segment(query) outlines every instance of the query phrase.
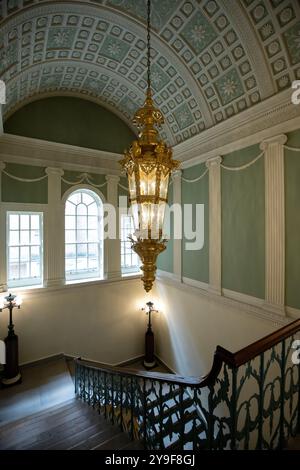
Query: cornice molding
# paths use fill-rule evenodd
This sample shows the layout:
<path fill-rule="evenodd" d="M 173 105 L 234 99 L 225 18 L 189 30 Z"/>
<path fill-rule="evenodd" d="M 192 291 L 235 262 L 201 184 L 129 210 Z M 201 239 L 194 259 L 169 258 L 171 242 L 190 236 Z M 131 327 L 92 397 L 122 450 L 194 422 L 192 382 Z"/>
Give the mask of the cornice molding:
<path fill-rule="evenodd" d="M 291 101 L 291 90 L 288 89 L 241 113 L 213 127 L 206 130 L 194 137 L 174 147 L 174 157 L 182 162 L 182 168 L 187 168 L 206 161 L 211 158 L 231 152 L 263 141 L 279 134 L 282 134 L 300 128 L 300 105 L 294 105 Z"/>
<path fill-rule="evenodd" d="M 59 143 L 8 134 L 4 133 L 0 138 L 0 154 L 3 161 L 39 166 L 52 167 L 56 167 L 78 171 L 86 171 L 95 173 L 121 175 L 121 170 L 119 165 L 119 161 L 123 155 L 114 153 Z"/>

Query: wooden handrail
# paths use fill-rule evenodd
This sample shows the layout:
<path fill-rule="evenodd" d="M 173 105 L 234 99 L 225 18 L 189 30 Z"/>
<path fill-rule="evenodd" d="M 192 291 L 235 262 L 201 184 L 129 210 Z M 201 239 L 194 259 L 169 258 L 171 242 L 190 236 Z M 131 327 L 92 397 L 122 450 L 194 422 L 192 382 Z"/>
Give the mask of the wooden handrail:
<path fill-rule="evenodd" d="M 281 328 L 244 348 L 235 353 L 232 353 L 223 348 L 218 346 L 216 351 L 222 360 L 224 362 L 229 365 L 233 367 L 238 367 L 248 362 L 269 349 L 282 341 L 296 333 L 300 330 L 300 319 L 298 319 Z"/>
<path fill-rule="evenodd" d="M 185 377 L 173 374 L 143 371 L 138 371 L 134 369 L 110 366 L 96 363 L 93 366 L 91 361 L 85 360 L 80 358 L 74 359 L 78 364 L 82 364 L 91 369 L 98 370 L 113 374 L 154 380 L 160 382 L 166 382 L 181 385 L 200 388 L 214 384 L 223 364 L 224 363 L 232 367 L 238 367 L 246 363 L 300 330 L 300 319 L 299 319 L 266 336 L 235 353 L 233 353 L 218 345 L 214 354 L 213 364 L 209 373 L 203 377 Z"/>

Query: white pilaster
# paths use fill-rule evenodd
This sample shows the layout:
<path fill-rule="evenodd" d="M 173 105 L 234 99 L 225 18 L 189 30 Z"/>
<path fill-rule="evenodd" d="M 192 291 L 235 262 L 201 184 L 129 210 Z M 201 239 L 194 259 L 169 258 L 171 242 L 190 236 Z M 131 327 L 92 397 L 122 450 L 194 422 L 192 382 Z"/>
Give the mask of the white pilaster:
<path fill-rule="evenodd" d="M 278 135 L 262 142 L 260 147 L 265 153 L 265 248 L 266 252 L 265 267 L 265 307 L 269 310 L 285 315 L 285 210 L 284 183 L 284 145 L 288 139 L 285 135 Z"/>
<path fill-rule="evenodd" d="M 4 131 L 3 126 L 3 116 L 2 105 L 0 102 L 0 136 L 2 135 Z"/>
<path fill-rule="evenodd" d="M 45 262 L 44 285 L 47 287 L 63 285 L 65 280 L 64 265 L 65 254 L 64 251 L 64 207 L 61 201 L 61 177 L 64 173 L 63 169 L 49 167 L 45 170 L 48 176 L 48 209 L 46 214 L 45 227 L 45 241 L 44 245 L 45 249 Z"/>
<path fill-rule="evenodd" d="M 116 239 L 107 239 L 104 241 L 105 245 L 104 252 L 105 250 L 106 265 L 104 269 L 106 278 L 111 279 L 116 279 L 121 277 L 121 245 L 119 235 L 119 221 L 118 198 L 118 185 L 120 178 L 115 175 L 106 175 L 107 187 L 107 203 L 112 205 L 116 211 Z"/>
<path fill-rule="evenodd" d="M 5 167 L 5 163 L 0 162 L 0 251 L 1 255 L 0 270 L 0 292 L 7 291 L 7 278 L 6 257 L 6 219 L 4 210 L 2 204 L 2 172 Z"/>
<path fill-rule="evenodd" d="M 206 165 L 209 170 L 209 290 L 216 294 L 221 295 L 221 169 L 220 165 L 222 161 L 222 157 L 218 156 L 217 157 L 207 160 Z"/>
<path fill-rule="evenodd" d="M 173 271 L 174 275 L 177 279 L 181 281 L 182 277 L 182 239 L 174 239 L 173 244 Z M 181 208 L 182 203 L 181 190 L 181 182 L 182 170 L 177 170 L 172 174 L 173 188 L 173 204 L 178 204 Z M 179 220 L 178 223 L 182 223 Z M 175 222 L 175 215 L 174 220 Z"/>

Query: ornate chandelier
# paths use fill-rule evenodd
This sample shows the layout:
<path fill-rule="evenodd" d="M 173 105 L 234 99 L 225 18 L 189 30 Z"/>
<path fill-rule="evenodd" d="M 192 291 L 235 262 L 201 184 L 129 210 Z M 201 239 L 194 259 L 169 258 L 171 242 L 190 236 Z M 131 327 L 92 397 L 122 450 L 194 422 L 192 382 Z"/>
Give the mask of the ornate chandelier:
<path fill-rule="evenodd" d="M 164 118 L 160 110 L 155 108 L 152 97 L 151 82 L 151 65 L 150 24 L 151 5 L 149 0 L 147 4 L 147 88 L 145 104 L 135 114 L 133 122 L 139 130 L 138 140 L 135 140 L 120 162 L 128 177 L 129 193 L 135 231 L 131 238 L 132 248 L 139 256 L 142 262 L 141 268 L 143 272 L 142 281 L 147 292 L 151 290 L 155 277 L 157 256 L 166 249 L 166 241 L 162 233 L 166 206 L 168 199 L 168 188 L 170 173 L 179 166 L 179 162 L 172 159 L 172 149 L 160 139 L 158 129 L 164 122 Z"/>

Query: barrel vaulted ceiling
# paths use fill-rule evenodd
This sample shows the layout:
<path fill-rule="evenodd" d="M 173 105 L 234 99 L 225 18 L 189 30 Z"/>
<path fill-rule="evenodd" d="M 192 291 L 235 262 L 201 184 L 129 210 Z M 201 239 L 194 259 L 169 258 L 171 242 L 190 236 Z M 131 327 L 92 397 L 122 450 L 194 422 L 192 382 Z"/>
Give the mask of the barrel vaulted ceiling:
<path fill-rule="evenodd" d="M 156 103 L 164 113 L 166 120 L 163 135 L 172 144 L 179 143 L 289 87 L 292 80 L 300 79 L 300 5 L 298 0 L 152 0 L 152 81 Z M 7 102 L 4 108 L 4 118 L 8 116 L 25 103 L 43 96 L 67 94 L 93 100 L 118 114 L 129 124 L 134 112 L 143 103 L 146 85 L 145 0 L 44 1 L 32 0 L 2 0 L 0 10 L 0 78 L 5 81 L 7 88 Z"/>

